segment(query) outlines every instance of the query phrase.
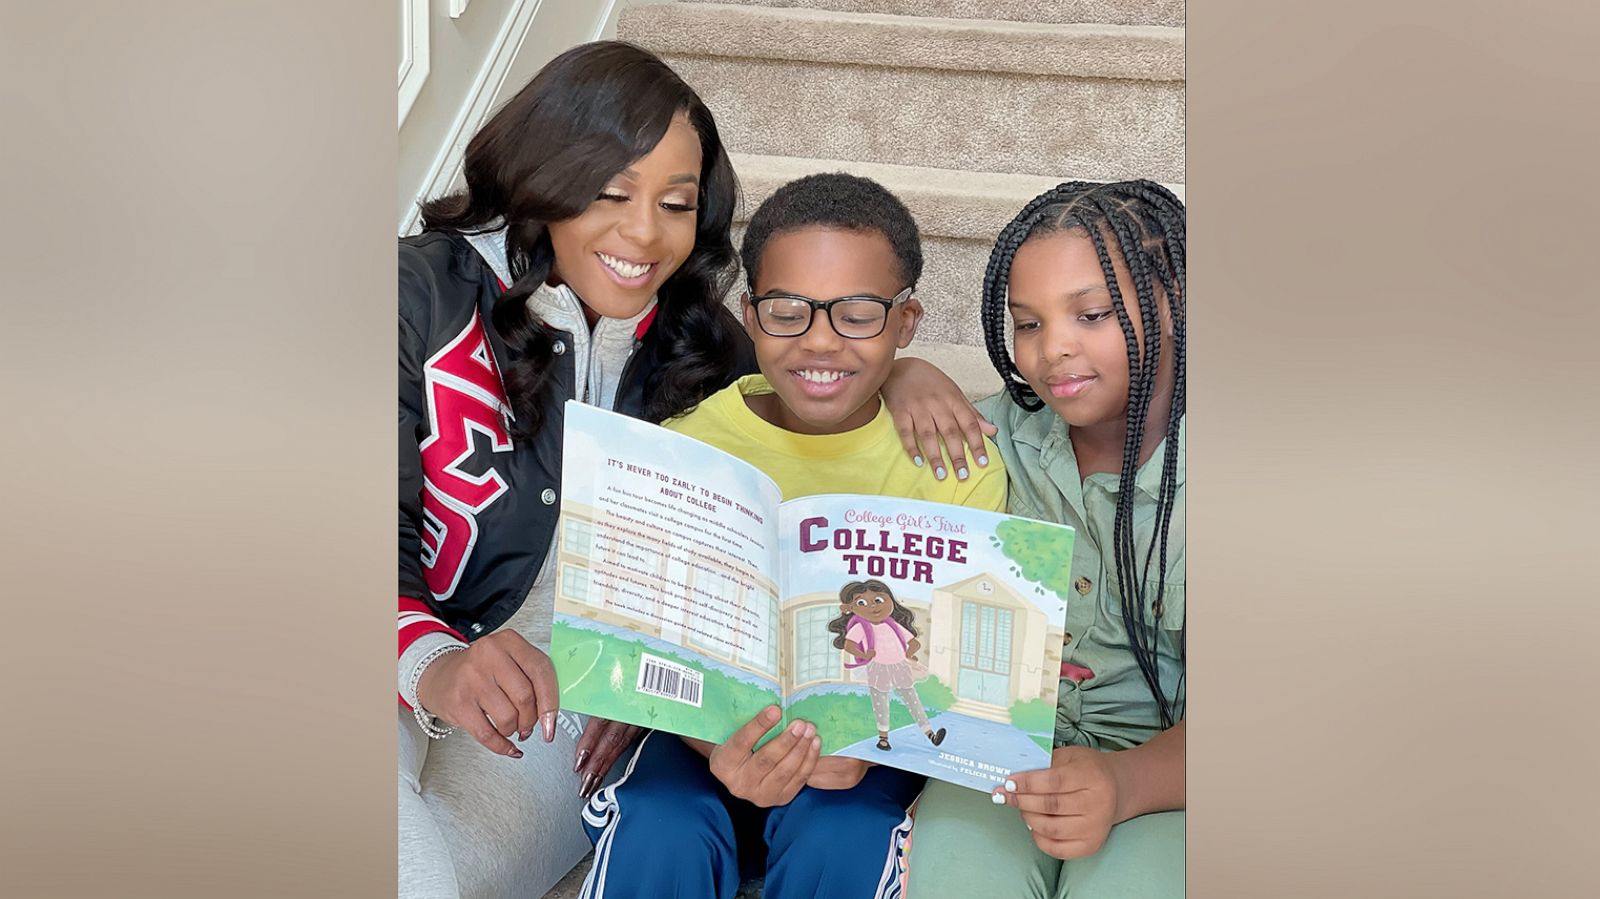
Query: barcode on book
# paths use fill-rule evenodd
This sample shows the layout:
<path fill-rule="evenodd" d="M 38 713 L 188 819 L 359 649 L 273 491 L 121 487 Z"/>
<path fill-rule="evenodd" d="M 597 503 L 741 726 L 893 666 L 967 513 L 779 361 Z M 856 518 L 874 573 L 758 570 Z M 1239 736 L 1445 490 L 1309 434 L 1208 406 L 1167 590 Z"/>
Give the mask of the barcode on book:
<path fill-rule="evenodd" d="M 702 673 L 682 665 L 641 652 L 641 661 L 636 688 L 636 692 L 674 700 L 700 708 L 703 678 Z"/>

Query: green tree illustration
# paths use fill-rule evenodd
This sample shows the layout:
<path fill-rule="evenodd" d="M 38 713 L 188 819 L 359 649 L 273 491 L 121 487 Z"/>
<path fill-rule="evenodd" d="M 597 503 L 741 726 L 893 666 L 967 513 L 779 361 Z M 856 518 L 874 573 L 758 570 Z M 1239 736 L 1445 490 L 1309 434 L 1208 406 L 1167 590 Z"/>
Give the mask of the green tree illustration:
<path fill-rule="evenodd" d="M 996 529 L 994 542 L 1005 556 L 1017 565 L 1012 572 L 1044 588 L 1064 596 L 1070 592 L 1070 566 L 1072 554 L 1073 534 L 1068 530 L 1024 519 L 1011 518 L 1000 523 Z"/>
<path fill-rule="evenodd" d="M 954 691 L 941 679 L 937 676 L 930 676 L 916 683 L 915 688 L 927 711 L 931 714 L 948 710 L 952 707 L 955 701 Z"/>

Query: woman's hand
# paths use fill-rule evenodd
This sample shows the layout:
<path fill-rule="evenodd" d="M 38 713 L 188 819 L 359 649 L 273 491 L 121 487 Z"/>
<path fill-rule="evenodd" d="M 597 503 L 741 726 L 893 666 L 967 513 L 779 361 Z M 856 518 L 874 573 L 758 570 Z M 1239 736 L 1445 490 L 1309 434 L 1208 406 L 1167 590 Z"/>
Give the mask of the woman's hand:
<path fill-rule="evenodd" d="M 592 796 L 612 766 L 635 737 L 643 731 L 640 727 L 599 718 L 590 718 L 577 742 L 575 756 L 574 772 L 580 775 L 579 796 L 586 799 Z"/>
<path fill-rule="evenodd" d="M 980 414 L 955 383 L 935 366 L 922 359 L 903 357 L 896 360 L 881 391 L 907 454 L 919 466 L 929 462 L 936 478 L 943 480 L 950 471 L 963 481 L 968 474 L 967 449 L 979 466 L 988 464 L 983 437 L 997 434 L 997 428 Z M 948 464 L 941 450 L 941 439 L 949 456 Z"/>
<path fill-rule="evenodd" d="M 996 790 L 992 795 L 1019 809 L 1036 845 L 1052 857 L 1065 860 L 1090 856 L 1103 846 L 1113 825 L 1126 818 L 1119 807 L 1119 799 L 1123 791 L 1109 753 L 1079 746 L 1054 749 L 1050 768 L 1014 774 L 1004 787 Z"/>
<path fill-rule="evenodd" d="M 778 706 L 768 706 L 735 732 L 727 741 L 715 747 L 709 756 L 711 773 L 735 796 L 763 808 L 789 804 L 812 775 L 820 756 L 820 738 L 816 736 L 814 724 L 798 720 L 758 750 L 752 751 L 757 741 L 781 720 L 782 714 Z"/>
<path fill-rule="evenodd" d="M 418 683 L 417 696 L 423 708 L 446 723 L 465 730 L 490 751 L 519 759 L 524 753 L 509 741 L 514 734 L 524 742 L 539 725 L 545 742 L 553 742 L 559 694 L 555 672 L 548 656 L 513 630 L 503 629 L 478 640 L 464 651 L 447 653 L 434 660 L 424 671 Z"/>

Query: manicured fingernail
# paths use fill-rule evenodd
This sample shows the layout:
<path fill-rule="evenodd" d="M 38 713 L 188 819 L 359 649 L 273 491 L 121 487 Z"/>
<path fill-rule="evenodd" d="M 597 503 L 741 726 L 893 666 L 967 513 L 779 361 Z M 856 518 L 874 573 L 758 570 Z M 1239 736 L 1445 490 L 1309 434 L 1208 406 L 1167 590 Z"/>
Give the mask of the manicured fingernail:
<path fill-rule="evenodd" d="M 969 472 L 967 468 L 963 467 L 957 470 L 957 476 L 959 480 L 964 480 L 968 478 Z"/>
<path fill-rule="evenodd" d="M 542 718 L 544 740 L 547 744 L 553 742 L 555 735 L 555 712 L 547 712 Z"/>
<path fill-rule="evenodd" d="M 977 456 L 977 461 L 980 466 L 987 466 L 988 460 L 986 454 Z"/>
<path fill-rule="evenodd" d="M 1014 781 L 1009 779 L 1005 781 L 1005 789 L 1010 792 L 1016 792 L 1017 787 Z"/>
<path fill-rule="evenodd" d="M 942 466 L 935 469 L 935 475 L 936 479 L 943 480 L 946 476 L 946 471 Z"/>
<path fill-rule="evenodd" d="M 584 798 L 588 798 L 592 795 L 594 782 L 598 776 L 592 772 L 584 775 L 579 792 L 580 797 Z"/>
<path fill-rule="evenodd" d="M 913 463 L 918 467 L 922 467 L 924 464 L 924 459 L 919 455 L 913 458 Z"/>
<path fill-rule="evenodd" d="M 577 754 L 576 760 L 573 768 L 573 772 L 576 773 L 579 771 L 590 754 L 590 750 L 584 749 Z"/>
<path fill-rule="evenodd" d="M 991 794 L 991 800 L 993 804 L 999 805 L 1007 803 L 1004 795 L 998 792 L 996 792 Z"/>
<path fill-rule="evenodd" d="M 513 747 L 508 754 L 510 758 L 520 759 L 524 756 L 523 752 L 515 747 Z"/>
<path fill-rule="evenodd" d="M 527 740 L 531 734 L 531 730 L 526 730 L 519 732 L 518 737 L 519 742 Z"/>

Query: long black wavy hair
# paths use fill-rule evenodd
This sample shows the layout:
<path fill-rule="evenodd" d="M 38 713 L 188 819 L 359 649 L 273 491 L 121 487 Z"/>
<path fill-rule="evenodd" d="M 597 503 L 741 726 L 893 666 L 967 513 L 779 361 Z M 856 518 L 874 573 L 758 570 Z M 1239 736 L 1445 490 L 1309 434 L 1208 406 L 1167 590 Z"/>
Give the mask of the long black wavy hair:
<path fill-rule="evenodd" d="M 1009 272 L 1016 251 L 1030 239 L 1066 231 L 1080 232 L 1093 242 L 1126 342 L 1130 375 L 1126 435 L 1120 476 L 1122 485 L 1134 484 L 1145 437 L 1143 425 L 1150 410 L 1163 353 L 1158 287 L 1171 312 L 1174 385 L 1167 422 L 1153 537 L 1141 564 L 1135 543 L 1133 505 L 1138 490 L 1119 490 L 1113 527 L 1113 549 L 1122 615 L 1140 671 L 1157 702 L 1163 727 L 1172 727 L 1183 706 L 1183 675 L 1170 703 L 1161 688 L 1156 649 L 1166 584 L 1169 531 L 1175 503 L 1179 425 L 1185 409 L 1185 206 L 1169 190 L 1151 181 L 1137 180 L 1103 184 L 1079 182 L 1063 183 L 1032 200 L 999 235 L 984 277 L 981 314 L 987 351 L 1013 402 L 1028 411 L 1045 406 L 1018 370 L 1007 346 L 1005 324 Z M 1141 352 L 1115 273 L 1113 257 L 1122 257 L 1132 277 L 1145 343 Z M 1155 584 L 1148 583 L 1153 555 L 1159 558 Z M 1181 659 L 1185 655 L 1186 625 L 1179 635 Z M 1156 622 L 1156 629 L 1143 625 L 1146 609 Z"/>
<path fill-rule="evenodd" d="M 721 305 L 737 273 L 730 229 L 738 194 L 737 182 L 711 113 L 694 90 L 654 54 L 626 42 L 602 41 L 578 46 L 554 58 L 473 137 L 464 154 L 466 190 L 422 204 L 424 228 L 479 233 L 505 224 L 508 261 L 513 282 L 493 306 L 491 322 L 506 344 L 510 358 L 502 373 L 515 420 L 512 434 L 528 440 L 541 428 L 545 403 L 540 400 L 550 381 L 554 339 L 548 326 L 528 308 L 527 299 L 548 278 L 555 260 L 547 225 L 582 214 L 613 176 L 655 148 L 676 115 L 685 113 L 699 139 L 702 152 L 696 233 L 692 252 L 657 292 L 657 366 L 645 384 L 643 417 L 657 422 L 687 410 L 732 378 L 740 323 Z"/>

